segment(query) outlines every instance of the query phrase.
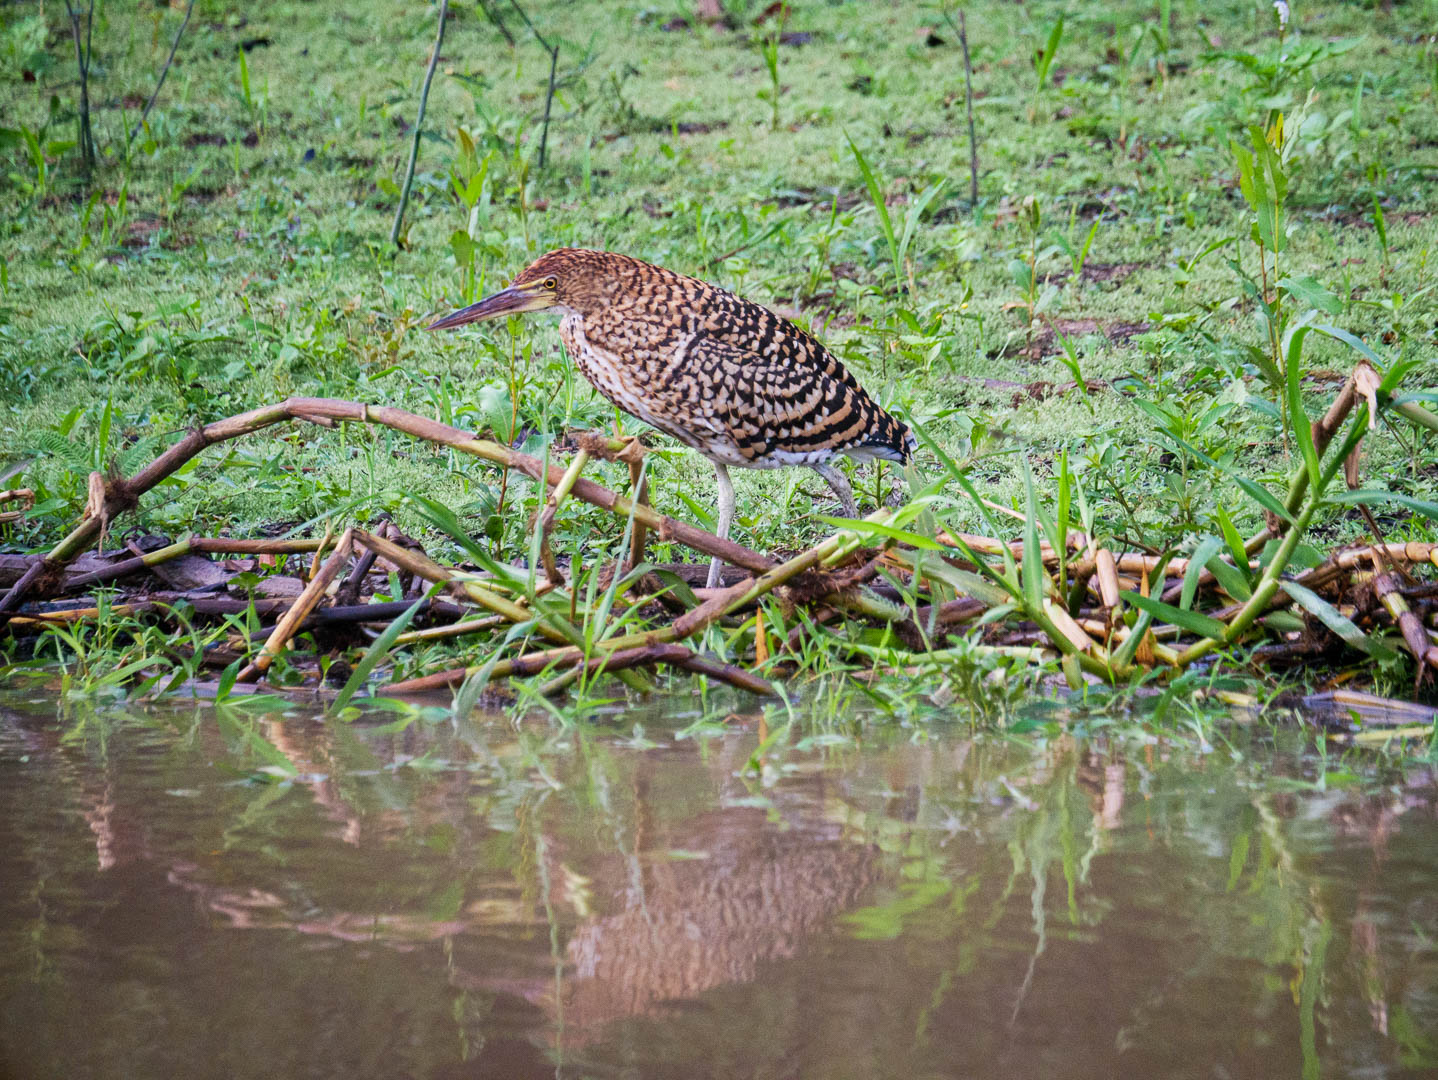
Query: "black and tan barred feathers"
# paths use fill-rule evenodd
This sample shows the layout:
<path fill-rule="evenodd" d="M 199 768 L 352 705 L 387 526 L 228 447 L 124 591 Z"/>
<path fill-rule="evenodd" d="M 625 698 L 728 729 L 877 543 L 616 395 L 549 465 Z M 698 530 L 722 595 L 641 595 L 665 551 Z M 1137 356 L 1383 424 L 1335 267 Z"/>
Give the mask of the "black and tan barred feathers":
<path fill-rule="evenodd" d="M 755 468 L 821 464 L 838 454 L 906 462 L 916 446 L 910 430 L 874 402 L 837 359 L 809 334 L 764 308 L 710 284 L 623 255 L 579 249 L 560 249 L 543 255 L 517 277 L 511 287 L 552 284 L 555 306 L 565 312 L 560 335 L 586 378 L 614 405 L 688 444 L 719 464 Z"/>

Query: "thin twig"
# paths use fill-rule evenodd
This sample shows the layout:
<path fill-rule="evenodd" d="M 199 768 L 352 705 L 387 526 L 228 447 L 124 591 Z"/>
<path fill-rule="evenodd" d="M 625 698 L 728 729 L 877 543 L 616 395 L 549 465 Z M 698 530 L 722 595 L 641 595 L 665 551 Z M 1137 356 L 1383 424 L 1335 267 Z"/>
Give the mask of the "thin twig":
<path fill-rule="evenodd" d="M 143 128 L 150 113 L 165 82 L 181 39 L 189 22 L 195 1 L 189 0 L 182 22 L 173 40 L 169 53 L 160 73 L 156 87 L 146 105 L 139 120 L 130 132 L 126 142 L 127 149 L 139 131 Z"/>
<path fill-rule="evenodd" d="M 401 228 L 413 182 L 422 130 L 431 84 L 440 55 L 446 27 L 448 0 L 440 0 L 438 27 L 433 51 L 426 73 L 422 88 L 406 172 L 399 203 L 391 230 L 390 243 L 398 249 Z"/>
<path fill-rule="evenodd" d="M 550 67 L 542 126 L 541 143 L 538 164 L 542 171 L 546 162 L 547 139 L 553 99 L 555 94 L 557 62 L 559 51 L 558 45 L 551 45 L 538 31 L 523 8 L 514 0 L 510 0 L 511 5 L 519 14 L 534 37 L 550 56 Z"/>
<path fill-rule="evenodd" d="M 976 206 L 978 201 L 978 156 L 973 106 L 972 69 L 969 49 L 967 40 L 965 11 L 961 9 L 959 13 L 959 33 L 965 69 L 966 102 L 968 134 L 970 147 L 971 201 Z"/>
<path fill-rule="evenodd" d="M 516 47 L 517 41 L 504 23 L 497 10 L 486 0 L 478 0 L 478 5 L 486 17 L 500 32 L 511 48 Z"/>
<path fill-rule="evenodd" d="M 79 140 L 83 163 L 87 177 L 97 165 L 90 115 L 88 84 L 91 50 L 91 37 L 93 22 L 94 0 L 89 0 L 85 38 L 82 46 L 80 27 L 80 12 L 72 6 L 71 0 L 65 0 L 75 46 L 80 87 L 79 130 Z"/>

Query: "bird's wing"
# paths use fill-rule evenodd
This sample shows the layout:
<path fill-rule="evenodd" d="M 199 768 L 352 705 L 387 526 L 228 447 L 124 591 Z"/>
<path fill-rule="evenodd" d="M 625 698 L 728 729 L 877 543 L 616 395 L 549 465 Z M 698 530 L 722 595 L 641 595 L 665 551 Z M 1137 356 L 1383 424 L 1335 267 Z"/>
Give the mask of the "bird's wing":
<path fill-rule="evenodd" d="M 702 333 L 695 335 L 668 373 L 666 392 L 678 392 L 692 408 L 693 429 L 727 437 L 746 462 L 777 464 L 822 461 L 833 454 L 861 447 L 892 447 L 902 455 L 904 429 L 875 403 L 829 353 L 819 348 L 826 363 L 816 364 L 781 347 L 760 351 Z"/>

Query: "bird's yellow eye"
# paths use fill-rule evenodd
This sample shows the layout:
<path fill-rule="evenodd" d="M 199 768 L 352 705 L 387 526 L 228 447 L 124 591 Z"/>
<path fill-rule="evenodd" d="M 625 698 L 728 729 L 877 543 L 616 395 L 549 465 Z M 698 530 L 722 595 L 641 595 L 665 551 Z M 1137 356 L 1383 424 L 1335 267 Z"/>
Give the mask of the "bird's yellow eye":
<path fill-rule="evenodd" d="M 544 288 L 551 290 L 555 289 L 557 284 L 555 278 L 551 277 L 546 279 L 543 283 Z"/>

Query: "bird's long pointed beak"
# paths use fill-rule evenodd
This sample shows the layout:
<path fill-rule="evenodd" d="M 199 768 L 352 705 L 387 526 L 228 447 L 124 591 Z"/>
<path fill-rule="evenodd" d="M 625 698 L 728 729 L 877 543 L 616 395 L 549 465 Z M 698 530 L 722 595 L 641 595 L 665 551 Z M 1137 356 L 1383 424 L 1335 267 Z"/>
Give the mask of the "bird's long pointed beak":
<path fill-rule="evenodd" d="M 428 326 L 428 330 L 450 329 L 475 322 L 547 308 L 553 305 L 552 295 L 541 287 L 531 285 L 507 288 L 468 306 L 443 317 Z"/>

